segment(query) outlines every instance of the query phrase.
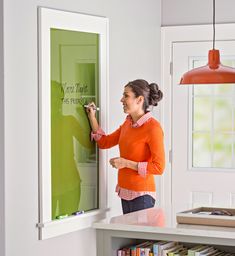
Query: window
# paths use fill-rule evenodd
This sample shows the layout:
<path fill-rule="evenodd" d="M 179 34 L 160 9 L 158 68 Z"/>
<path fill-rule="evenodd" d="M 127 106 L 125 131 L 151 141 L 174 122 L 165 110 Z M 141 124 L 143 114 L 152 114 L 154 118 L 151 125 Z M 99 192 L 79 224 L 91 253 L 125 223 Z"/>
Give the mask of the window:
<path fill-rule="evenodd" d="M 235 167 L 235 161 L 234 157 L 235 147 L 235 84 L 220 84 L 218 85 L 194 85 L 192 91 L 191 98 L 192 96 L 192 166 L 198 168 L 202 167 L 211 168 L 226 168 L 230 169 Z M 223 60 L 223 64 L 235 67 L 235 59 Z M 201 60 L 195 60 L 193 63 L 193 67 L 198 67 L 206 64 Z"/>

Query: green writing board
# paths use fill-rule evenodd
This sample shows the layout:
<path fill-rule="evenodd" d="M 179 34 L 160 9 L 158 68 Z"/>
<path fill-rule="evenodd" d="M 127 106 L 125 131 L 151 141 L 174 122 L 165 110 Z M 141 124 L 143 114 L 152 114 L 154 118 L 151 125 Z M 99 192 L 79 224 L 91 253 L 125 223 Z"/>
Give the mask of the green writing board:
<path fill-rule="evenodd" d="M 68 214 L 69 215 L 77 211 L 87 211 L 99 208 L 98 195 L 98 152 L 95 142 L 91 142 L 90 137 L 90 127 L 84 105 L 93 100 L 99 106 L 99 35 L 95 33 L 91 33 L 51 28 L 50 32 L 51 52 L 51 151 L 51 157 L 52 219 L 56 219 L 60 216 Z"/>

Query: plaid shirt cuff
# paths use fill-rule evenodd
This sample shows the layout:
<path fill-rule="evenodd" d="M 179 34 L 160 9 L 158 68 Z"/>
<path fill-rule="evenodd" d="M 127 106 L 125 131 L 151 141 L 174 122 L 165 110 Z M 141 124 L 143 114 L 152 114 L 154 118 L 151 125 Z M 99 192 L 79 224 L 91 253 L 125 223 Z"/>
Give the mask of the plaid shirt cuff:
<path fill-rule="evenodd" d="M 96 141 L 100 140 L 100 139 L 104 134 L 105 136 L 105 132 L 99 127 L 99 129 L 95 132 L 91 132 L 91 141 L 95 140 Z"/>
<path fill-rule="evenodd" d="M 138 165 L 138 174 L 143 177 L 146 177 L 147 169 L 147 162 L 139 162 Z"/>

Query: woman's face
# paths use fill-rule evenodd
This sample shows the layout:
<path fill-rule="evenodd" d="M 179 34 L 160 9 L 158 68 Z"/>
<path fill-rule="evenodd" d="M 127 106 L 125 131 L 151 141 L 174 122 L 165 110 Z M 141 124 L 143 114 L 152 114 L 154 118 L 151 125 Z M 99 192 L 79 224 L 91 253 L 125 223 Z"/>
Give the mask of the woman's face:
<path fill-rule="evenodd" d="M 126 86 L 124 89 L 123 95 L 120 101 L 122 102 L 123 106 L 124 113 L 130 114 L 134 113 L 138 111 L 142 108 L 141 100 L 141 96 L 139 97 L 135 97 L 135 95 L 130 87 Z"/>

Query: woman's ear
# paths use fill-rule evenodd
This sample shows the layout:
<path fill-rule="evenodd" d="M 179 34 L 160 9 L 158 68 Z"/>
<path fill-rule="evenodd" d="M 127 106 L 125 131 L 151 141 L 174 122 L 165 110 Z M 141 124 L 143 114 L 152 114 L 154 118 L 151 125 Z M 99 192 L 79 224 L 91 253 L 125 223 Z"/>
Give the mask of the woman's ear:
<path fill-rule="evenodd" d="M 139 104 L 144 102 L 144 97 L 143 96 L 139 96 L 137 102 Z"/>

